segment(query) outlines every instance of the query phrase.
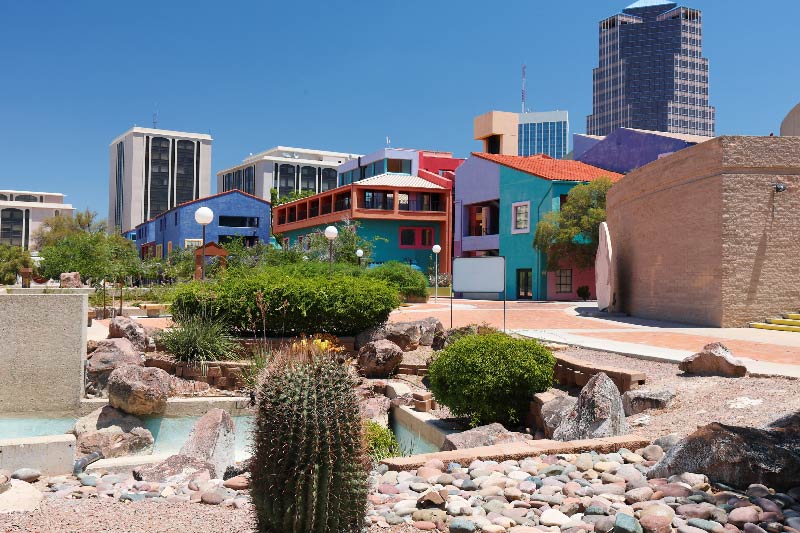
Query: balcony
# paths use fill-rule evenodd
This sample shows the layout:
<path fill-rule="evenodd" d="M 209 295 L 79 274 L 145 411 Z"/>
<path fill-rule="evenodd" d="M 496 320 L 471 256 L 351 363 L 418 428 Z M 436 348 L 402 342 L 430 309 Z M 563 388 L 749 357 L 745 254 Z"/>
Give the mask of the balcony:
<path fill-rule="evenodd" d="M 382 200 L 376 199 L 366 201 L 358 207 L 365 209 L 388 210 L 394 210 L 393 201 L 390 197 L 389 199 Z"/>
<path fill-rule="evenodd" d="M 491 222 L 485 225 L 481 223 L 474 223 L 469 225 L 467 229 L 467 234 L 464 236 L 475 237 L 485 236 L 492 235 L 498 235 L 499 233 L 498 224 Z"/>
<path fill-rule="evenodd" d="M 341 211 L 350 209 L 351 205 L 351 199 L 348 195 L 347 197 L 338 198 L 335 203 L 335 211 Z"/>
<path fill-rule="evenodd" d="M 444 203 L 437 199 L 429 201 L 411 200 L 399 203 L 399 211 L 409 211 L 413 212 L 426 211 L 442 212 L 445 211 Z"/>

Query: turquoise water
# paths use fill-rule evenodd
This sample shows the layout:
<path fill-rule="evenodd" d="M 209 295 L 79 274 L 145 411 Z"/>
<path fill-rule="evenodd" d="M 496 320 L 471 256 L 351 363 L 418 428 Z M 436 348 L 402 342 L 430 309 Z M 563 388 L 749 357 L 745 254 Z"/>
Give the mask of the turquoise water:
<path fill-rule="evenodd" d="M 159 454 L 168 454 L 177 453 L 188 436 L 199 417 L 182 417 L 178 418 L 164 417 L 143 418 L 144 426 L 151 431 L 155 440 L 154 453 Z M 13 418 L 9 419 L 0 419 L 0 439 L 20 438 L 62 434 L 67 432 L 75 423 L 75 418 Z M 236 461 L 240 461 L 250 456 L 251 432 L 253 416 L 236 416 L 234 417 L 236 441 L 235 450 Z"/>
<path fill-rule="evenodd" d="M 397 421 L 395 417 L 391 417 L 392 419 L 390 423 L 391 428 L 394 433 L 397 440 L 404 455 L 412 455 L 437 452 L 439 451 L 439 447 L 421 437 L 418 433 L 411 430 L 407 427 Z"/>

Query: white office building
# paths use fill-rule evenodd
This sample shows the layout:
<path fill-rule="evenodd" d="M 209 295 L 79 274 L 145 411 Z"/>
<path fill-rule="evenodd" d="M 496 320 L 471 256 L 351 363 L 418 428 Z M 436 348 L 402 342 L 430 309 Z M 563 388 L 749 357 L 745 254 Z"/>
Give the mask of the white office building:
<path fill-rule="evenodd" d="M 35 248 L 32 238 L 33 233 L 37 230 L 45 219 L 56 215 L 73 216 L 74 209 L 72 205 L 64 203 L 64 194 L 57 193 L 10 190 L 0 190 L 0 244 L 18 246 L 31 250 Z"/>
<path fill-rule="evenodd" d="M 278 197 L 283 197 L 292 192 L 311 191 L 315 193 L 323 192 L 337 187 L 337 169 L 342 163 L 361 157 L 357 154 L 353 154 L 300 148 L 278 146 L 248 157 L 239 165 L 217 172 L 217 193 L 237 189 L 260 198 L 270 200 L 270 189 L 275 188 L 278 192 Z"/>
<path fill-rule="evenodd" d="M 118 228 L 124 235 L 142 223 L 182 203 L 210 195 L 211 182 L 211 147 L 212 139 L 210 135 L 138 127 L 134 127 L 112 141 L 110 149 L 109 198 L 108 221 L 109 229 Z"/>

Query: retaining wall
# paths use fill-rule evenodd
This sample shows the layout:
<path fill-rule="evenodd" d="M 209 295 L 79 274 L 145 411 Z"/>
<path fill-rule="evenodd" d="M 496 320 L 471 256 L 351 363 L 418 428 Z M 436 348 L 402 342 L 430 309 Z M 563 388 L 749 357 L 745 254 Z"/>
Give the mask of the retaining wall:
<path fill-rule="evenodd" d="M 86 351 L 86 322 L 88 303 L 86 294 L 60 294 L 0 294 L 0 383 L 0 413 L 73 413 L 77 411 L 83 394 L 83 367 Z"/>

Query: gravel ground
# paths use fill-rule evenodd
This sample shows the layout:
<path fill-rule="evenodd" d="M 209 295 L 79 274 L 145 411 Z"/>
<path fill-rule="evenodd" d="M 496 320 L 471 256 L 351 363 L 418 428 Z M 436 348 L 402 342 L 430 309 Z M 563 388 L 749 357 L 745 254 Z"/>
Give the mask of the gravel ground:
<path fill-rule="evenodd" d="M 633 427 L 635 433 L 652 439 L 669 433 L 688 434 L 700 426 L 713 422 L 719 422 L 735 425 L 763 426 L 783 415 L 800 410 L 800 380 L 778 377 L 752 377 L 736 378 L 685 376 L 678 369 L 678 364 L 649 361 L 611 353 L 571 347 L 561 353 L 597 363 L 646 373 L 647 379 L 644 389 L 673 389 L 677 394 L 670 407 L 662 410 L 651 410 L 628 418 L 629 423 L 645 414 L 650 416 L 650 424 Z M 738 402 L 739 408 L 730 405 Z"/>

